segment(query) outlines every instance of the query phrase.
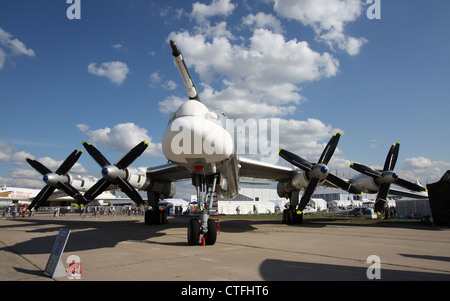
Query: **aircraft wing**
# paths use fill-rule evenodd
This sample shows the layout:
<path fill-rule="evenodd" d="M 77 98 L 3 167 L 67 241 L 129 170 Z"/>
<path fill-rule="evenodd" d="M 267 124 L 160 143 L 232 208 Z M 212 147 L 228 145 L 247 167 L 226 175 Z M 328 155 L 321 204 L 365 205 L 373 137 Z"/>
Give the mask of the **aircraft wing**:
<path fill-rule="evenodd" d="M 182 166 L 171 163 L 147 169 L 147 177 L 151 179 L 157 179 L 161 181 L 173 182 L 187 179 L 191 179 L 192 173 L 186 168 Z"/>
<path fill-rule="evenodd" d="M 295 171 L 293 167 L 289 167 L 278 165 L 268 163 L 244 157 L 239 157 L 240 172 L 239 177 L 247 177 L 279 181 L 288 181 Z M 173 182 L 182 180 L 191 179 L 192 175 L 191 171 L 184 167 L 173 163 L 169 163 L 167 164 L 147 169 L 147 177 L 161 181 Z"/>
<path fill-rule="evenodd" d="M 115 190 L 116 190 L 120 189 L 111 185 L 111 190 L 105 191 L 96 197 L 97 200 L 123 200 L 127 198 L 125 198 L 119 197 L 114 194 Z M 69 196 L 64 192 L 59 190 L 56 190 L 48 199 L 49 202 L 54 202 L 71 200 L 75 200 L 73 197 Z"/>
<path fill-rule="evenodd" d="M 264 179 L 278 181 L 288 181 L 292 177 L 296 170 L 292 167 L 289 167 L 278 165 L 268 163 L 248 158 L 243 157 L 239 157 L 240 172 L 239 177 L 248 177 Z"/>
<path fill-rule="evenodd" d="M 389 190 L 389 194 L 392 195 L 407 197 L 417 198 L 422 199 L 429 199 L 428 192 L 424 191 L 420 192 L 410 191 L 401 189 L 397 189 L 391 186 Z"/>

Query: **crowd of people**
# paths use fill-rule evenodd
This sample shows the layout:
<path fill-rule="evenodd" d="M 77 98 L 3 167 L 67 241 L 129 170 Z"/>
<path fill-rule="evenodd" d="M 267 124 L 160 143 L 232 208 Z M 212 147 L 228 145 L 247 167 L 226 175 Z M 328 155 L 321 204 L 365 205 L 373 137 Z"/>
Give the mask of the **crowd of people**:
<path fill-rule="evenodd" d="M 145 211 L 145 207 L 131 206 L 116 206 L 113 205 L 109 206 L 97 206 L 79 207 L 61 206 L 57 206 L 49 208 L 43 208 L 37 212 L 42 213 L 44 212 L 52 214 L 53 217 L 57 217 L 64 216 L 69 213 L 79 213 L 81 217 L 92 216 L 96 217 L 98 216 L 107 215 L 112 216 L 118 214 L 131 216 L 132 215 L 144 215 Z M 6 207 L 2 209 L 2 218 L 16 218 L 28 216 L 33 216 L 37 213 L 33 210 L 31 211 L 27 210 L 26 206 L 14 206 Z"/>
<path fill-rule="evenodd" d="M 13 206 L 11 207 L 7 207 L 3 208 L 2 215 L 3 218 L 12 218 L 25 217 L 25 215 L 27 212 L 26 207 L 24 206 Z M 32 215 L 34 215 L 34 212 L 31 212 Z"/>

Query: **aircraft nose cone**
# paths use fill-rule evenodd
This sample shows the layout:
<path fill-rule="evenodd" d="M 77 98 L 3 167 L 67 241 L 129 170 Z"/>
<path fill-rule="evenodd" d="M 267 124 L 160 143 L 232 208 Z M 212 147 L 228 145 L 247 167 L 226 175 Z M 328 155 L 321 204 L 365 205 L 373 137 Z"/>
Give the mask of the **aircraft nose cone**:
<path fill-rule="evenodd" d="M 107 167 L 104 167 L 102 170 L 102 174 L 105 175 L 107 175 L 109 171 Z"/>
<path fill-rule="evenodd" d="M 392 175 L 393 179 L 397 180 L 399 177 L 397 173 L 393 173 Z"/>
<path fill-rule="evenodd" d="M 48 175 L 44 175 L 43 177 L 43 181 L 46 182 L 50 179 L 49 178 Z"/>
<path fill-rule="evenodd" d="M 320 170 L 321 170 L 321 172 L 325 174 L 326 172 L 327 174 L 328 170 L 327 166 L 322 166 Z"/>

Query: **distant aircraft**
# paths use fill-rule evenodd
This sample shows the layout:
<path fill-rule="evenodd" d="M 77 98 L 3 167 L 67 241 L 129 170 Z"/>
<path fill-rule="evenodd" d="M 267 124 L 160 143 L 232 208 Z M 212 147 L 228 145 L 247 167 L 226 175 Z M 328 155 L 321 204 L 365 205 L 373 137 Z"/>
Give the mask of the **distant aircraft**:
<path fill-rule="evenodd" d="M 349 180 L 349 182 L 363 192 L 372 194 L 377 193 L 374 210 L 377 214 L 383 211 L 388 194 L 420 198 L 428 198 L 428 194 L 426 188 L 417 183 L 413 183 L 409 181 L 402 179 L 394 170 L 395 165 L 398 157 L 400 143 L 398 142 L 392 145 L 386 158 L 383 170 L 375 170 L 365 165 L 357 163 L 353 163 L 348 166 L 362 174 Z M 391 183 L 397 185 L 409 190 L 410 191 L 401 190 L 391 187 Z"/>
<path fill-rule="evenodd" d="M 0 208 L 13 206 L 17 204 L 22 205 L 27 205 L 28 207 L 41 191 L 37 189 L 17 187 L 4 186 L 0 188 Z M 50 206 L 71 203 L 74 199 L 63 192 L 59 191 L 55 191 L 47 200 L 47 201 Z M 118 200 L 117 201 L 127 200 L 126 198 L 122 198 L 118 197 L 111 192 L 107 191 L 100 195 L 97 200 L 89 202 L 88 205 L 101 205 L 102 203 L 98 201 Z"/>
<path fill-rule="evenodd" d="M 26 188 L 10 187 L 5 186 L 0 188 L 0 208 L 6 207 L 13 206 L 15 203 L 29 205 L 34 197 L 38 194 L 39 190 Z"/>
<path fill-rule="evenodd" d="M 364 215 L 365 210 L 374 205 L 372 204 L 363 204 L 363 206 L 358 206 L 347 209 L 341 209 L 337 206 L 337 202 L 335 201 L 330 201 L 327 203 L 329 208 L 333 213 L 343 215 L 351 215 L 355 216 Z"/>
<path fill-rule="evenodd" d="M 41 194 L 46 197 L 50 193 L 45 191 L 58 187 L 82 203 L 92 201 L 105 190 L 119 189 L 139 205 L 146 204 L 137 190 L 147 191 L 147 202 L 151 209 L 145 212 L 145 224 L 159 224 L 166 223 L 165 212 L 159 210 L 159 202 L 163 199 L 172 198 L 175 194 L 175 181 L 191 179 L 197 194 L 199 216 L 191 219 L 188 224 L 187 239 L 189 245 L 197 245 L 201 241 L 208 245 L 215 244 L 217 236 L 217 226 L 214 220 L 210 218 L 213 199 L 217 195 L 224 199 L 233 199 L 239 192 L 239 178 L 245 177 L 278 181 L 277 191 L 280 197 L 287 197 L 291 206 L 284 212 L 286 223 L 301 223 L 303 219 L 303 212 L 317 185 L 323 185 L 341 188 L 352 193 L 361 193 L 351 182 L 331 174 L 327 165 L 336 149 L 341 133 L 335 134 L 330 140 L 317 163 L 311 163 L 285 150 L 280 150 L 279 155 L 297 168 L 273 164 L 248 158 L 238 153 L 232 135 L 226 128 L 228 116 L 222 111 L 209 109 L 200 99 L 182 55 L 174 41 L 170 40 L 172 54 L 185 86 L 189 99 L 180 106 L 171 116 L 162 140 L 162 150 L 169 163 L 160 166 L 147 168 L 145 175 L 130 166 L 145 150 L 149 146 L 145 141 L 141 142 L 116 163 L 112 164 L 91 143 L 83 142 L 84 147 L 101 168 L 102 178 L 82 196 L 69 186 L 65 176 L 77 158 L 78 153 L 72 154 L 56 173 L 40 168 L 47 185 Z M 33 201 L 33 206 L 38 206 L 45 198 L 41 196 Z M 300 201 L 299 190 L 306 190 Z M 51 175 L 52 182 L 45 179 L 45 175 Z"/>

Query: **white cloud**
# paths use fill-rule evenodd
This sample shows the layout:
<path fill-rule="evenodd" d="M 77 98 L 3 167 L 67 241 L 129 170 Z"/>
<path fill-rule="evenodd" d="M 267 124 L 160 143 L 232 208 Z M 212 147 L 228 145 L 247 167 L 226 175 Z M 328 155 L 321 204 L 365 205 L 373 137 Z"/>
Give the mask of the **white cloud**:
<path fill-rule="evenodd" d="M 412 158 L 408 158 L 401 162 L 399 166 L 398 172 L 401 177 L 411 181 L 419 180 L 423 185 L 439 181 L 446 171 L 450 169 L 450 163 L 442 161 L 433 161 L 427 158 L 423 157 L 414 157 Z"/>
<path fill-rule="evenodd" d="M 362 0 L 274 0 L 274 9 L 279 16 L 298 21 L 304 25 L 312 27 L 316 33 L 317 39 L 323 41 L 333 48 L 335 45 L 340 49 L 345 50 L 350 55 L 357 55 L 361 46 L 368 41 L 364 38 L 356 38 L 349 36 L 344 33 L 344 29 L 346 24 L 354 21 L 362 15 Z"/>
<path fill-rule="evenodd" d="M 13 35 L 5 31 L 0 27 L 0 69 L 2 69 L 5 61 L 8 56 L 19 56 L 23 55 L 31 57 L 35 57 L 35 53 L 33 49 L 27 48 L 25 44 L 16 38 L 13 38 Z"/>
<path fill-rule="evenodd" d="M 0 161 L 8 162 L 14 166 L 26 166 L 29 168 L 15 168 L 10 170 L 8 175 L 4 177 L 0 177 L 0 185 L 6 185 L 20 187 L 26 187 L 39 188 L 44 186 L 42 179 L 42 175 L 26 163 L 25 158 L 35 159 L 54 172 L 58 169 L 65 159 L 61 160 L 56 160 L 52 158 L 48 157 L 35 158 L 32 154 L 26 151 L 16 151 L 16 147 L 8 144 L 4 141 L 0 141 Z M 87 170 L 78 162 L 71 168 L 70 173 L 74 174 L 87 174 Z"/>
<path fill-rule="evenodd" d="M 143 153 L 150 156 L 159 156 L 162 154 L 161 149 L 161 143 L 151 143 L 151 139 L 147 134 L 147 130 L 139 127 L 133 123 L 121 123 L 123 124 L 118 124 L 112 128 L 106 127 L 102 129 L 90 130 L 88 126 L 84 124 L 76 124 L 77 128 L 89 137 L 89 143 L 91 143 L 95 146 L 102 145 L 108 150 L 112 151 L 116 151 L 124 153 L 128 153 L 131 149 L 144 140 L 150 143 L 148 149 Z"/>
<path fill-rule="evenodd" d="M 12 149 L 12 147 L 5 142 L 0 140 L 0 162 L 5 162 L 10 161 L 11 157 Z"/>
<path fill-rule="evenodd" d="M 173 80 L 163 81 L 163 77 L 159 72 L 155 72 L 151 74 L 149 78 L 150 80 L 150 86 L 152 87 L 159 86 L 167 90 L 175 90 L 177 87 L 177 85 Z"/>
<path fill-rule="evenodd" d="M 321 121 L 313 118 L 309 118 L 306 120 L 294 120 L 292 119 L 288 120 L 280 119 L 280 147 L 295 153 L 300 156 L 313 162 L 318 160 L 326 145 L 332 136 L 341 130 L 325 124 Z"/>
<path fill-rule="evenodd" d="M 201 33 L 193 34 L 183 31 L 169 35 L 179 44 L 189 68 L 193 66 L 202 81 L 207 82 L 203 86 L 205 90 L 200 92 L 200 96 L 203 101 L 211 106 L 224 110 L 233 118 L 242 117 L 249 113 L 270 116 L 282 116 L 295 113 L 295 108 L 302 100 L 299 84 L 333 76 L 337 73 L 339 62 L 328 53 L 321 54 L 312 50 L 306 41 L 286 40 L 284 36 L 266 29 L 256 29 L 250 39 L 250 45 L 234 45 L 231 40 L 224 36 L 214 37 L 211 42 Z M 218 79 L 222 79 L 221 90 L 210 84 Z M 190 45 L 185 48 L 181 45 Z"/>
<path fill-rule="evenodd" d="M 429 159 L 422 157 L 413 157 L 415 158 L 411 158 L 405 159 L 402 163 L 402 168 L 408 169 L 423 168 L 427 168 L 431 166 L 432 165 L 432 161 Z"/>
<path fill-rule="evenodd" d="M 236 6 L 235 4 L 230 3 L 230 0 L 213 0 L 211 4 L 209 5 L 197 2 L 193 4 L 192 8 L 191 17 L 197 21 L 197 23 L 202 23 L 211 17 L 216 16 L 227 16 L 232 13 Z"/>
<path fill-rule="evenodd" d="M 243 18 L 242 23 L 245 25 L 252 27 L 256 29 L 258 28 L 262 28 L 271 29 L 271 30 L 276 33 L 280 33 L 284 31 L 283 30 L 281 23 L 277 18 L 270 14 L 266 14 L 262 12 L 260 12 L 255 15 L 251 14 L 250 14 Z"/>
<path fill-rule="evenodd" d="M 175 96 L 172 95 L 172 96 L 167 97 L 166 99 L 161 102 L 159 102 L 159 108 L 160 112 L 167 114 L 170 114 L 176 111 L 180 105 L 184 103 L 187 99 L 188 98 L 183 98 Z"/>
<path fill-rule="evenodd" d="M 106 77 L 113 83 L 120 85 L 123 83 L 127 75 L 130 71 L 126 64 L 122 62 L 117 61 L 113 62 L 105 62 L 100 65 L 101 66 L 97 68 L 96 63 L 90 63 L 88 66 L 88 72 L 95 75 Z"/>

